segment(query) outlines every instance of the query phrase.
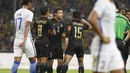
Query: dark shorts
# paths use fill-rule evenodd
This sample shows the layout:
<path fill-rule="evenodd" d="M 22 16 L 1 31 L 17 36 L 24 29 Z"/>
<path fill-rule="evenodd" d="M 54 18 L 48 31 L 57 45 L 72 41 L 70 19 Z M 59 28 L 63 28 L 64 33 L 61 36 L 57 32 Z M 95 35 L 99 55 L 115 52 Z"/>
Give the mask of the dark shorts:
<path fill-rule="evenodd" d="M 80 44 L 76 44 L 73 42 L 69 42 L 68 45 L 68 49 L 67 47 L 65 54 L 68 55 L 74 56 L 72 55 L 76 54 L 77 58 L 79 58 L 84 57 L 84 53 L 82 41 Z"/>
<path fill-rule="evenodd" d="M 36 41 L 35 45 L 37 54 L 37 58 L 44 57 L 48 57 L 49 55 L 49 49 L 48 44 L 41 43 L 37 43 Z"/>
<path fill-rule="evenodd" d="M 49 55 L 49 59 L 63 59 L 63 51 L 62 46 L 63 45 L 59 44 L 52 45 L 50 43 L 49 47 L 50 51 Z"/>
<path fill-rule="evenodd" d="M 120 39 L 116 39 L 117 46 L 121 53 L 122 57 L 124 61 L 127 61 L 128 57 L 128 55 L 129 49 L 127 48 L 126 47 L 123 42 L 124 41 Z M 126 42 L 126 44 L 127 44 L 127 43 Z"/>

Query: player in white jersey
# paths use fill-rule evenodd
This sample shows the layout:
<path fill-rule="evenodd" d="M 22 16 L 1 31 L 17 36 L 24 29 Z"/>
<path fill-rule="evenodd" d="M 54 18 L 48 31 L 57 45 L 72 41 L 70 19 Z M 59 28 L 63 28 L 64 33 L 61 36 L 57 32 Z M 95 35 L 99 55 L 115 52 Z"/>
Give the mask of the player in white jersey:
<path fill-rule="evenodd" d="M 116 16 L 116 8 L 113 0 L 97 0 L 97 1 L 88 19 L 89 23 L 90 22 L 97 33 L 97 34 L 94 38 L 92 42 L 91 48 L 91 52 L 93 57 L 93 73 L 103 73 L 107 72 L 116 73 L 124 73 L 123 69 L 124 67 L 123 61 L 119 50 L 117 48 L 115 41 L 115 31 L 114 27 Z"/>
<path fill-rule="evenodd" d="M 14 17 L 16 29 L 15 39 L 14 44 L 14 48 L 13 46 L 14 50 L 14 63 L 12 69 L 12 73 L 17 73 L 18 67 L 19 65 L 23 54 L 25 53 L 28 58 L 30 62 L 30 73 L 36 73 L 36 62 L 35 53 L 35 49 L 34 44 L 32 40 L 30 28 L 30 23 L 32 22 L 33 18 L 33 12 L 29 10 L 32 8 L 32 0 L 23 0 L 23 7 L 15 12 Z"/>

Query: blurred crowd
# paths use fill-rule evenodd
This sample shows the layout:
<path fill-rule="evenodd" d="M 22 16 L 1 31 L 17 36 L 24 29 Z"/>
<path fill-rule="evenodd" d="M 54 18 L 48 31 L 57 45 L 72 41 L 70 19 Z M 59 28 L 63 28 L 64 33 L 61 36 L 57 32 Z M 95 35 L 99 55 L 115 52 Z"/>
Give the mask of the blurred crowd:
<path fill-rule="evenodd" d="M 22 0 L 3 0 L 5 1 L 1 0 L 0 1 L 0 51 L 13 51 L 13 44 L 15 31 L 13 17 L 14 12 L 21 7 L 22 7 L 21 4 Z M 55 8 L 60 7 L 64 9 L 64 19 L 67 23 L 71 18 L 72 12 L 75 10 L 80 10 L 80 11 L 82 14 L 82 18 L 85 18 L 86 19 L 92 8 L 96 0 L 33 0 L 34 2 L 34 8 L 32 9 L 35 15 L 34 19 L 39 16 L 40 12 L 40 7 L 43 6 L 49 6 L 50 9 L 51 7 L 52 12 Z M 85 41 L 84 39 L 85 46 L 83 47 L 88 48 L 94 35 L 95 34 L 91 31 L 85 31 L 84 35 Z M 122 2 L 121 3 L 122 9 L 126 10 L 129 6 L 126 7 L 125 4 L 122 4 L 124 0 L 118 0 Z M 14 3 L 15 3 L 17 4 L 15 5 Z M 88 39 L 85 38 L 90 38 Z M 17 1 L 15 2 L 13 1 Z"/>

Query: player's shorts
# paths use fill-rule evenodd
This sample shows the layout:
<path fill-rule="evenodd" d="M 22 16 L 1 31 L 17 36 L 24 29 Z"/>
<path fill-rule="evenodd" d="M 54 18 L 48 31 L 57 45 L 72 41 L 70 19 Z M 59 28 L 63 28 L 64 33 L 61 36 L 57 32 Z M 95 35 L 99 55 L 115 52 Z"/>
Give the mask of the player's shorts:
<path fill-rule="evenodd" d="M 117 49 L 116 43 L 113 39 L 113 42 L 111 39 L 111 43 L 107 44 L 100 43 L 99 38 L 97 35 L 93 40 L 91 46 L 91 53 L 93 57 L 93 71 L 102 72 L 107 72 L 115 70 L 123 69 L 124 67 L 123 59 L 122 59 L 120 51 Z M 99 51 L 100 49 L 100 53 Z"/>
<path fill-rule="evenodd" d="M 81 42 L 77 42 L 78 44 L 74 44 L 77 43 L 74 41 L 69 41 L 68 46 L 66 50 L 65 54 L 73 56 L 75 53 L 78 59 L 79 58 L 84 57 L 84 54 L 82 40 Z"/>
<path fill-rule="evenodd" d="M 52 45 L 50 43 L 49 48 L 50 50 L 49 59 L 63 59 L 63 53 L 62 44 L 58 44 Z"/>
<path fill-rule="evenodd" d="M 41 42 L 35 42 L 35 45 L 37 54 L 37 58 L 44 57 L 48 57 L 49 55 L 49 44 L 45 44 Z"/>
<path fill-rule="evenodd" d="M 14 47 L 14 56 L 17 57 L 23 57 L 21 56 L 25 53 L 28 58 L 35 57 L 36 55 L 36 51 L 33 40 L 32 39 L 32 38 L 27 37 L 27 38 L 23 47 L 20 47 L 19 44 L 24 40 L 20 38 L 15 38 L 14 44 L 13 49 Z"/>
<path fill-rule="evenodd" d="M 124 46 L 123 40 L 117 38 L 116 41 L 117 46 L 121 53 L 123 60 L 127 61 L 126 60 L 126 56 L 125 56 L 127 52 L 125 51 L 128 51 L 126 47 L 125 49 L 125 44 Z"/>

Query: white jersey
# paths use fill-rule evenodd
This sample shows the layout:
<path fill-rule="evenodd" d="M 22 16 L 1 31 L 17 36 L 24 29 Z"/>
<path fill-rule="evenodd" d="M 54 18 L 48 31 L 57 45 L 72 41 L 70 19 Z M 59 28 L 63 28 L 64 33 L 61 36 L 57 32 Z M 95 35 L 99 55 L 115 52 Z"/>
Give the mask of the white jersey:
<path fill-rule="evenodd" d="M 115 3 L 113 3 L 108 0 L 98 0 L 95 5 L 93 10 L 96 11 L 99 17 L 99 25 L 103 34 L 108 37 L 110 38 L 110 42 L 109 44 L 101 43 L 100 40 L 101 40 L 99 36 L 98 35 L 94 37 L 94 38 L 91 45 L 91 53 L 94 59 L 93 66 L 93 71 L 104 72 L 106 72 L 114 70 L 123 69 L 124 67 L 123 61 L 119 50 L 117 48 L 115 40 L 115 29 L 114 25 L 115 27 L 116 13 L 116 8 L 114 4 Z M 100 53 L 99 50 L 99 49 L 101 49 Z M 100 58 L 98 57 L 100 54 Z"/>
<path fill-rule="evenodd" d="M 17 10 L 14 15 L 15 23 L 16 28 L 16 32 L 15 37 L 18 38 L 24 38 L 24 34 L 26 22 L 28 21 L 32 22 L 33 18 L 33 12 L 27 9 L 23 8 L 22 8 L 18 10 Z M 31 37 L 31 33 L 30 28 L 27 36 L 27 37 Z"/>
<path fill-rule="evenodd" d="M 98 0 L 95 5 L 94 7 L 94 11 L 96 11 L 98 13 L 99 17 L 99 24 L 102 31 L 104 35 L 110 38 L 112 40 L 110 41 L 115 41 L 115 31 L 114 26 L 116 18 L 116 8 L 114 4 L 115 3 L 112 3 L 108 0 Z"/>

